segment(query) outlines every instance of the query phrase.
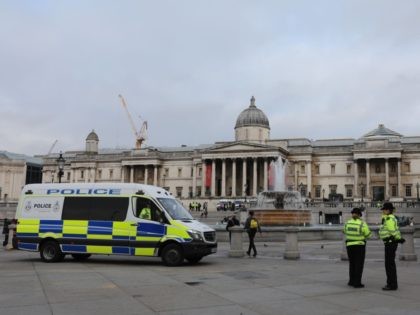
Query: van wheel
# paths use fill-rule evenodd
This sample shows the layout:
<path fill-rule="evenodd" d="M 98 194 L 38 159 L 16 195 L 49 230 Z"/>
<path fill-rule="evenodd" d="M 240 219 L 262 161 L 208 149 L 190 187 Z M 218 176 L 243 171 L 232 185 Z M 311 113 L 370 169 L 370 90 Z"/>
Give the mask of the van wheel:
<path fill-rule="evenodd" d="M 183 263 L 184 257 L 183 252 L 181 247 L 179 245 L 175 244 L 167 244 L 163 249 L 161 257 L 162 257 L 162 260 L 166 266 L 178 266 Z"/>
<path fill-rule="evenodd" d="M 190 257 L 186 258 L 189 263 L 192 264 L 196 264 L 204 257 L 202 256 L 192 256 L 194 257 Z"/>
<path fill-rule="evenodd" d="M 71 256 L 72 256 L 74 260 L 79 261 L 87 260 L 91 255 L 92 254 L 71 254 Z"/>
<path fill-rule="evenodd" d="M 48 263 L 53 262 L 58 262 L 63 260 L 65 256 L 62 252 L 59 245 L 56 241 L 49 240 L 42 244 L 40 251 L 41 260 Z"/>

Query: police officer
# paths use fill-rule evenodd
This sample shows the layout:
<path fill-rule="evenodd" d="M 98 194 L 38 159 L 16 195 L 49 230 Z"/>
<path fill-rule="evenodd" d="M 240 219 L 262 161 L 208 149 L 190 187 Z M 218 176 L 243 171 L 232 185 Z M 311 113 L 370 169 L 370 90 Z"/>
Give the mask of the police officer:
<path fill-rule="evenodd" d="M 398 225 L 397 220 L 393 214 L 395 208 L 391 202 L 385 202 L 381 208 L 382 212 L 382 224 L 379 231 L 379 237 L 383 240 L 385 248 L 385 267 L 387 279 L 387 285 L 381 289 L 386 290 L 398 290 L 397 273 L 395 261 L 396 251 L 399 243 L 403 243 L 406 241 L 401 238 L 401 234 Z"/>
<path fill-rule="evenodd" d="M 349 280 L 348 285 L 357 288 L 363 288 L 364 286 L 361 282 L 364 264 L 365 257 L 366 243 L 366 239 L 371 236 L 371 232 L 368 226 L 361 218 L 362 214 L 362 210 L 359 208 L 354 208 L 351 212 L 352 218 L 346 222 L 343 232 L 345 233 L 346 239 L 346 247 L 349 260 Z"/>

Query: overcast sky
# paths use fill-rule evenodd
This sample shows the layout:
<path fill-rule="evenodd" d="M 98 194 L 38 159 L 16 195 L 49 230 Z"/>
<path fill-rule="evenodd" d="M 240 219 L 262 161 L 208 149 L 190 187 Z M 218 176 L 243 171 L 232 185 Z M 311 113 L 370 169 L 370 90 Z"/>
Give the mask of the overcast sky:
<path fill-rule="evenodd" d="M 141 127 L 141 119 L 147 120 L 149 125 L 147 145 L 156 146 L 194 145 L 234 140 L 234 126 L 239 113 L 249 106 L 250 96 L 255 95 L 257 105 L 269 117 L 272 139 L 305 137 L 310 139 L 357 138 L 377 127 L 379 123 L 406 136 L 420 135 L 420 1 L 369 0 L 351 1 L 279 1 L 180 0 L 166 1 L 74 1 L 0 1 L 0 150 L 30 154 L 46 154 L 54 141 L 59 140 L 53 152 L 83 149 L 86 137 L 93 128 L 99 136 L 101 148 L 134 148 L 134 136 L 118 97 L 120 93 L 124 96 L 137 127 Z"/>

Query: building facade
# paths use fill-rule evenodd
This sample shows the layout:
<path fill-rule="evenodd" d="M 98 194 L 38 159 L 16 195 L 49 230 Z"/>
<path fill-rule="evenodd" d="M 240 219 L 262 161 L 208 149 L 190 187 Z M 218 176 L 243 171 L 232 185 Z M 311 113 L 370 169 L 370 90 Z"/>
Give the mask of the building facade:
<path fill-rule="evenodd" d="M 222 142 L 194 147 L 184 146 L 171 148 L 150 146 L 142 149 L 99 149 L 99 137 L 93 130 L 86 139 L 86 149 L 82 151 L 70 151 L 63 154 L 66 161 L 62 182 L 130 182 L 150 184 L 162 186 L 179 198 L 239 198 L 256 197 L 259 192 L 270 188 L 270 170 L 276 160 L 285 165 L 285 179 L 286 189 L 299 191 L 309 199 L 329 199 L 338 197 L 357 201 L 390 200 L 397 201 L 417 199 L 420 180 L 420 137 L 406 137 L 381 125 L 357 139 L 330 139 L 326 140 L 292 139 L 270 139 L 270 125 L 267 117 L 256 105 L 252 96 L 250 105 L 239 114 L 234 128 L 236 141 Z M 44 155 L 43 182 L 57 182 L 57 154 Z"/>
<path fill-rule="evenodd" d="M 36 183 L 42 183 L 42 159 L 27 156 L 22 154 L 18 154 L 5 151 L 0 151 L 0 202 L 17 201 L 20 195 L 21 189 L 25 184 Z"/>

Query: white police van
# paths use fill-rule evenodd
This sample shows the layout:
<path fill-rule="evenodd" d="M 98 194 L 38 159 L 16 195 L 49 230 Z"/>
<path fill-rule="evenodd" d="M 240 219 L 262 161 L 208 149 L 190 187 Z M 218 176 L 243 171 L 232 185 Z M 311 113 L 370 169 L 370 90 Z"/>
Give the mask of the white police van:
<path fill-rule="evenodd" d="M 86 259 L 93 254 L 148 256 L 160 257 L 166 265 L 173 266 L 180 265 L 185 259 L 192 263 L 198 262 L 205 256 L 216 252 L 217 244 L 215 230 L 195 220 L 179 201 L 162 188 L 149 185 L 122 183 L 85 183 L 81 184 L 32 184 L 24 186 L 19 202 L 16 215 L 17 223 L 17 245 L 20 250 L 39 251 L 43 262 L 57 262 L 63 260 L 66 254 L 72 255 L 74 259 Z"/>

